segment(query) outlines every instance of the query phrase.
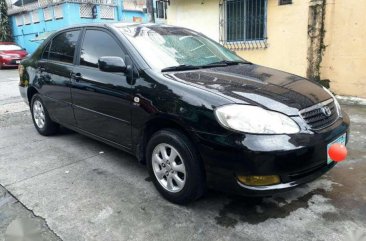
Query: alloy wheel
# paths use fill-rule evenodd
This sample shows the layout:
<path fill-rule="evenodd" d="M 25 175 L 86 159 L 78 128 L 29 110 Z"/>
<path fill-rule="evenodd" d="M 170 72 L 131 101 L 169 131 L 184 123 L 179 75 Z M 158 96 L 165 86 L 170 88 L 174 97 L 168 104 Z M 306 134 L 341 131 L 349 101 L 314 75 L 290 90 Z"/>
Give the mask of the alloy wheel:
<path fill-rule="evenodd" d="M 33 106 L 33 116 L 36 124 L 38 128 L 43 129 L 45 125 L 45 114 L 44 109 L 42 104 L 39 100 L 35 100 Z"/>
<path fill-rule="evenodd" d="M 170 192 L 175 193 L 181 191 L 184 187 L 186 180 L 186 168 L 184 162 L 179 153 L 175 148 L 170 145 L 165 143 L 161 143 L 154 148 L 152 155 L 152 168 L 155 175 L 158 181 L 163 188 Z"/>

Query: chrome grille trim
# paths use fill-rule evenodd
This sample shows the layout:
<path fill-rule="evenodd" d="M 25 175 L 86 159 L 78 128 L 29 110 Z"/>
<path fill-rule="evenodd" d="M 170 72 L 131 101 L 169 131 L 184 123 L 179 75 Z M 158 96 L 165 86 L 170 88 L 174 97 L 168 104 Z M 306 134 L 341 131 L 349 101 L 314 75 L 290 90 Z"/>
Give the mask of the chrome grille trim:
<path fill-rule="evenodd" d="M 327 105 L 334 101 L 332 97 L 331 99 L 321 102 L 312 106 L 306 108 L 299 111 L 301 115 L 302 114 L 305 112 L 307 112 L 317 109 L 319 109 L 325 105 Z"/>
<path fill-rule="evenodd" d="M 299 111 L 299 113 L 303 120 L 306 122 L 310 129 L 317 130 L 325 128 L 331 125 L 335 122 L 336 122 L 339 117 L 339 115 L 337 107 L 333 98 L 330 99 L 322 102 L 312 106 L 306 108 Z M 331 111 L 331 115 L 327 116 L 323 113 L 322 108 L 324 107 L 327 106 Z"/>

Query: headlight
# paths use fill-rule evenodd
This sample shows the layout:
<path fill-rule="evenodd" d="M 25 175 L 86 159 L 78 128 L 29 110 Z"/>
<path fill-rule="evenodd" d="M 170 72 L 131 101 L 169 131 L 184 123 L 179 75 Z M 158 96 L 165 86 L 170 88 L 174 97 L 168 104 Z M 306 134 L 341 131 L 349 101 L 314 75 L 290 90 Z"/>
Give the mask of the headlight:
<path fill-rule="evenodd" d="M 295 123 L 292 119 L 285 115 L 277 112 L 265 110 L 265 109 L 256 106 L 246 105 L 238 105 L 234 104 L 220 107 L 215 110 L 215 114 L 217 119 L 220 124 L 226 128 L 242 132 L 260 134 L 289 134 L 298 133 L 300 130 L 299 126 Z"/>
<path fill-rule="evenodd" d="M 330 92 L 327 88 L 323 87 L 324 90 L 333 98 L 336 108 L 337 112 L 340 117 L 342 117 L 342 113 L 340 105 L 338 101 L 335 96 L 334 96 L 332 92 Z"/>

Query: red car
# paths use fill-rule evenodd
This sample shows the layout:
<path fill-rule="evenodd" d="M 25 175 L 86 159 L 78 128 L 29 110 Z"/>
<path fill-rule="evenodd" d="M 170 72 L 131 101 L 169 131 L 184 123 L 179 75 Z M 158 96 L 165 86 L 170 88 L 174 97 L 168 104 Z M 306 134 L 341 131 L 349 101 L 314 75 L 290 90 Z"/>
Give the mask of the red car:
<path fill-rule="evenodd" d="M 29 54 L 23 48 L 12 42 L 0 42 L 0 70 L 4 67 L 16 67 L 24 57 L 25 57 Z"/>

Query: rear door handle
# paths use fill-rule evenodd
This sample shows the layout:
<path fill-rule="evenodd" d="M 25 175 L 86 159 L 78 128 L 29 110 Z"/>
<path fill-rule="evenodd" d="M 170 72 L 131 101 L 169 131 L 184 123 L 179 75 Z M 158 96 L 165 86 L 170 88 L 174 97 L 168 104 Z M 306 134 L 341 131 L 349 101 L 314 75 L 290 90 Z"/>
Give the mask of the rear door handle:
<path fill-rule="evenodd" d="M 71 73 L 71 78 L 75 80 L 77 83 L 82 77 L 81 73 Z"/>

